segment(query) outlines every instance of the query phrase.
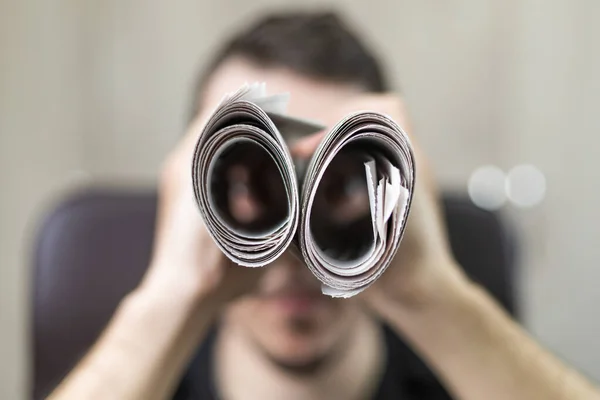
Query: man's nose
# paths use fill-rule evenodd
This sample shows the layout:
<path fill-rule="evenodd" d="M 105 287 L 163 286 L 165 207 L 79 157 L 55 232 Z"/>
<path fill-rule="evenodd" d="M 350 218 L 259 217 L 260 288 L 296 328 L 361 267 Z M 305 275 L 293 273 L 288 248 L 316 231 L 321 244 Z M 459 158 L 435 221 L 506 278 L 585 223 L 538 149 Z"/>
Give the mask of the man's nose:
<path fill-rule="evenodd" d="M 240 165 L 235 165 L 230 168 L 227 176 L 229 183 L 229 208 L 232 215 L 239 223 L 250 223 L 255 221 L 260 217 L 263 212 L 263 208 L 256 199 L 255 195 L 251 192 L 250 183 L 250 173 L 248 169 Z"/>
<path fill-rule="evenodd" d="M 312 274 L 300 257 L 294 254 L 294 250 L 289 249 L 273 263 L 265 267 L 266 270 L 261 283 L 261 291 L 266 293 L 275 292 L 282 288 L 286 288 L 293 287 L 314 290 L 319 290 L 320 286 L 319 282 Z"/>
<path fill-rule="evenodd" d="M 308 268 L 303 260 L 299 251 L 290 248 L 282 254 L 279 259 L 272 264 L 280 266 L 280 268 L 286 269 L 292 272 L 297 273 L 300 271 L 308 271 Z"/>

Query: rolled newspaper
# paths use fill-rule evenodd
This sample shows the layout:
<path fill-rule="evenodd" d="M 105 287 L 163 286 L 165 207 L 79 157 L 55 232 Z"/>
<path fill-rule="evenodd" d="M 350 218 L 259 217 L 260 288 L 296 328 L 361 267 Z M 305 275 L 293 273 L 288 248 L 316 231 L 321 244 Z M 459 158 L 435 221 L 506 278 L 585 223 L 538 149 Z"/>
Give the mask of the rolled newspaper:
<path fill-rule="evenodd" d="M 299 242 L 305 262 L 312 272 L 323 284 L 323 292 L 335 297 L 350 297 L 362 291 L 382 275 L 395 255 L 402 237 L 410 207 L 415 179 L 414 158 L 408 137 L 396 123 L 384 115 L 372 112 L 358 112 L 346 117 L 327 134 L 315 152 L 308 167 L 302 191 L 302 200 L 299 234 Z M 366 217 L 359 219 L 354 229 L 339 227 L 316 240 L 319 230 L 328 229 L 322 221 L 325 215 L 315 216 L 315 200 L 322 189 L 322 178 L 327 176 L 331 165 L 342 157 L 346 157 L 345 168 L 363 167 L 362 185 L 368 196 L 369 211 Z"/>
<path fill-rule="evenodd" d="M 239 265 L 250 267 L 259 267 L 272 262 L 285 251 L 295 235 L 299 218 L 298 195 L 298 185 L 292 158 L 281 134 L 266 111 L 278 111 L 290 95 L 282 95 L 267 97 L 264 84 L 245 85 L 235 93 L 226 95 L 207 122 L 197 142 L 192 163 L 192 179 L 196 201 L 209 233 L 226 256 Z M 276 171 L 278 175 L 272 185 L 283 198 L 274 205 L 278 207 L 259 225 L 245 224 L 235 220 L 227 201 L 227 176 L 231 165 L 244 167 L 257 161 L 270 171 Z"/>
<path fill-rule="evenodd" d="M 197 204 L 210 234 L 226 256 L 239 265 L 250 267 L 264 266 L 272 262 L 289 247 L 301 254 L 307 266 L 323 286 L 323 293 L 336 297 L 350 297 L 362 291 L 379 278 L 390 264 L 399 246 L 410 209 L 415 177 L 414 157 L 408 137 L 396 123 L 385 115 L 368 111 L 355 113 L 346 117 L 327 133 L 307 165 L 291 157 L 288 145 L 299 138 L 323 130 L 324 126 L 316 122 L 292 117 L 285 114 L 289 94 L 267 95 L 265 84 L 252 84 L 226 96 L 210 117 L 197 142 L 192 164 L 192 177 Z M 243 207 L 244 201 L 234 203 L 230 201 L 232 191 L 242 198 L 249 189 L 260 208 L 236 214 L 236 208 Z M 244 182 L 238 186 L 230 182 Z"/>

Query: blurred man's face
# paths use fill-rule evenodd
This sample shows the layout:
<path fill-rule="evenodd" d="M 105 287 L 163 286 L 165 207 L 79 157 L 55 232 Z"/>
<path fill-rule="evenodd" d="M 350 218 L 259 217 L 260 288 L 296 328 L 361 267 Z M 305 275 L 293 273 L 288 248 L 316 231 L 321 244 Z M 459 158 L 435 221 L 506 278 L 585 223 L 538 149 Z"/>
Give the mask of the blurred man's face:
<path fill-rule="evenodd" d="M 297 258 L 288 250 L 284 255 L 267 267 L 256 292 L 241 299 L 231 306 L 225 318 L 225 323 L 240 330 L 270 358 L 278 364 L 293 367 L 306 367 L 325 359 L 336 351 L 352 328 L 353 321 L 359 311 L 355 301 L 332 299 L 321 294 L 320 284 L 301 260 Z M 292 94 L 288 110 L 289 114 L 331 124 L 331 112 L 343 102 L 360 92 L 360 88 L 348 84 L 326 83 L 307 78 L 286 69 L 258 67 L 242 59 L 230 59 L 220 66 L 211 77 L 203 98 L 205 104 L 212 108 L 220 101 L 224 93 L 235 91 L 246 82 L 266 82 L 268 92 L 272 94 L 287 92 Z M 265 210 L 245 185 L 257 179 L 245 169 L 233 167 L 229 172 L 230 187 L 229 192 L 229 207 L 233 215 L 241 222 L 254 219 Z M 269 179 L 261 174 L 259 181 L 265 182 Z"/>

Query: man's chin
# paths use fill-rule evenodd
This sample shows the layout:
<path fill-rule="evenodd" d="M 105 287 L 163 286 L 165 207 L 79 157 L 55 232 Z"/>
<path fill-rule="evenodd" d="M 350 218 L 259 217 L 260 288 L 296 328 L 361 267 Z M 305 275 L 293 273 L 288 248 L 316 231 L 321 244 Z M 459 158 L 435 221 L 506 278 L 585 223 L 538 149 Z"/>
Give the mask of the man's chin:
<path fill-rule="evenodd" d="M 265 351 L 265 353 L 270 362 L 275 365 L 279 369 L 292 374 L 300 374 L 304 375 L 316 373 L 329 363 L 336 353 L 332 351 L 328 352 L 312 352 L 300 351 L 300 349 L 296 349 L 292 352 L 286 352 L 285 354 L 282 352 L 275 354 L 273 352 Z"/>
<path fill-rule="evenodd" d="M 293 373 L 309 374 L 319 370 L 337 356 L 346 341 L 342 337 L 332 341 L 330 337 L 324 337 L 322 332 L 317 332 L 311 324 L 310 321 L 300 318 L 288 320 L 286 329 L 277 333 L 273 332 L 270 340 L 261 344 L 257 343 L 268 360 L 281 369 Z"/>

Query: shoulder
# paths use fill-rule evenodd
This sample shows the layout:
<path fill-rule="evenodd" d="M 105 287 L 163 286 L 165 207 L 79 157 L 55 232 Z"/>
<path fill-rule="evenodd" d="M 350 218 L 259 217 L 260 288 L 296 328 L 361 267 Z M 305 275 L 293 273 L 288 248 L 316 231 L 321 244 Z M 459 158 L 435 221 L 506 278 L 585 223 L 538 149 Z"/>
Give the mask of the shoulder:
<path fill-rule="evenodd" d="M 178 387 L 173 397 L 173 400 L 217 400 L 217 397 L 213 389 L 212 366 L 213 350 L 217 332 L 216 328 L 213 328 L 199 347 L 182 378 Z"/>
<path fill-rule="evenodd" d="M 435 375 L 412 349 L 387 326 L 383 326 L 387 352 L 387 362 L 385 371 L 378 391 L 377 400 L 397 399 L 442 400 L 452 400 L 452 398 L 447 392 Z"/>

